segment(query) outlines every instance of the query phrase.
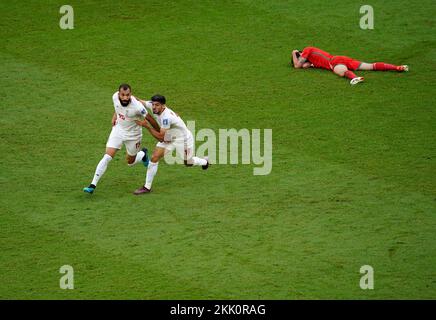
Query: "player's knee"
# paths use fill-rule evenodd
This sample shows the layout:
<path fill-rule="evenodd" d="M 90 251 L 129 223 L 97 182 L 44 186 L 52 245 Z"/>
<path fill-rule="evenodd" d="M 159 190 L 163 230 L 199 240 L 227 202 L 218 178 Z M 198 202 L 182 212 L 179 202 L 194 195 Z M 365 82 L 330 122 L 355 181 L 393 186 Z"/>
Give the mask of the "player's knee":
<path fill-rule="evenodd" d="M 343 65 L 337 65 L 333 70 L 334 73 L 341 77 L 343 77 L 344 76 L 346 71 L 348 71 L 347 67 Z"/>
<path fill-rule="evenodd" d="M 344 77 L 345 73 L 345 71 L 343 70 L 338 70 L 334 72 L 336 73 L 334 74 L 336 74 L 341 77 Z"/>
<path fill-rule="evenodd" d="M 151 157 L 151 162 L 157 163 L 158 161 L 159 163 L 160 158 L 158 156 L 154 155 Z"/>

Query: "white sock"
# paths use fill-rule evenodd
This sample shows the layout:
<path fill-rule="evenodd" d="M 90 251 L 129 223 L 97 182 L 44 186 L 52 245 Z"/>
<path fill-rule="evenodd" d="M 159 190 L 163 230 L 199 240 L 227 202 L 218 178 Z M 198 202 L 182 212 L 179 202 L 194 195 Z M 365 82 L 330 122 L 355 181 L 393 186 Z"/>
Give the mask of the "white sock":
<path fill-rule="evenodd" d="M 202 158 L 196 157 L 192 157 L 194 167 L 195 166 L 203 166 L 207 164 L 207 160 Z"/>
<path fill-rule="evenodd" d="M 112 159 L 112 157 L 107 154 L 105 154 L 97 166 L 94 177 L 91 183 L 92 184 L 96 186 L 101 177 L 105 172 L 109 163 Z"/>
<path fill-rule="evenodd" d="M 136 156 L 135 160 L 132 164 L 128 164 L 128 166 L 133 166 L 139 162 L 142 161 L 142 157 L 143 158 L 145 154 L 144 151 L 139 151 Z"/>
<path fill-rule="evenodd" d="M 150 190 L 155 175 L 156 175 L 158 167 L 158 162 L 155 163 L 150 161 L 148 167 L 146 177 L 145 187 Z"/>

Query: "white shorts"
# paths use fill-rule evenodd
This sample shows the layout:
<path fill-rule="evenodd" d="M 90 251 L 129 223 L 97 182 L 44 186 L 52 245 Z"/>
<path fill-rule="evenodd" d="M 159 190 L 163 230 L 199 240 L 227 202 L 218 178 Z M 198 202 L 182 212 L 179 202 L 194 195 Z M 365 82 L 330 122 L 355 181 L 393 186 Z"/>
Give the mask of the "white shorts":
<path fill-rule="evenodd" d="M 157 142 L 156 147 L 162 148 L 166 149 L 166 152 L 173 152 L 175 149 L 178 156 L 185 160 L 189 160 L 193 157 L 194 143 L 193 139 L 192 134 L 188 134 L 190 135 L 185 139 L 177 139 L 171 142 Z"/>
<path fill-rule="evenodd" d="M 124 133 L 116 126 L 114 126 L 108 139 L 106 146 L 108 148 L 112 148 L 120 150 L 123 144 L 125 145 L 127 154 L 131 156 L 135 156 L 139 152 L 141 145 L 142 135 L 139 135 L 131 137 L 126 137 Z"/>

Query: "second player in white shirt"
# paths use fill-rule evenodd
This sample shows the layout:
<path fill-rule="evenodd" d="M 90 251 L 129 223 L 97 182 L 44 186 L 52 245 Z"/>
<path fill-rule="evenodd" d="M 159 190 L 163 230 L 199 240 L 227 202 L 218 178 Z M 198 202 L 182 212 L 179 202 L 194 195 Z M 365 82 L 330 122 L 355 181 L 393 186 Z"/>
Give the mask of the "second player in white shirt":
<path fill-rule="evenodd" d="M 178 156 L 182 158 L 186 166 L 202 166 L 203 170 L 209 168 L 209 162 L 207 158 L 200 158 L 193 155 L 194 146 L 194 142 L 192 134 L 187 127 L 183 120 L 172 110 L 166 106 L 166 100 L 164 96 L 156 95 L 151 98 L 153 112 L 156 116 L 161 130 L 157 130 L 151 126 L 149 122 L 145 121 L 136 121 L 136 123 L 146 128 L 158 141 L 149 162 L 147 172 L 145 184 L 134 192 L 135 195 L 150 193 L 153 180 L 157 172 L 158 164 L 159 160 L 163 158 L 166 153 L 176 150 Z M 140 100 L 146 107 L 148 102 Z"/>

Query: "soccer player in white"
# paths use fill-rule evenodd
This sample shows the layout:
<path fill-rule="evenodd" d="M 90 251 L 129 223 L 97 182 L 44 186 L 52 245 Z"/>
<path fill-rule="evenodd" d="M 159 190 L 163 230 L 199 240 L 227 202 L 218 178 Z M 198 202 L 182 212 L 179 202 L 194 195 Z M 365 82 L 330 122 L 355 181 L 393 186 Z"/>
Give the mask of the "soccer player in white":
<path fill-rule="evenodd" d="M 144 104 L 151 108 L 151 102 L 139 102 L 131 93 L 131 87 L 127 84 L 122 84 L 112 97 L 115 110 L 112 120 L 112 129 L 106 145 L 106 150 L 105 154 L 97 166 L 93 179 L 90 185 L 82 190 L 85 192 L 92 194 L 96 188 L 98 182 L 106 170 L 109 163 L 114 157 L 117 152 L 125 144 L 127 156 L 126 160 L 130 167 L 142 161 L 146 167 L 149 161 L 146 147 L 139 152 L 142 138 L 142 127 L 135 122 L 140 119 L 151 124 L 155 130 L 160 130 L 158 123 L 147 111 Z"/>
<path fill-rule="evenodd" d="M 160 130 L 156 130 L 146 121 L 136 121 L 137 124 L 147 128 L 151 135 L 159 141 L 156 146 L 148 166 L 146 177 L 145 185 L 136 190 L 133 194 L 138 195 L 150 192 L 153 180 L 157 172 L 159 160 L 164 157 L 167 152 L 171 152 L 175 149 L 179 157 L 183 158 L 185 166 L 201 166 L 205 170 L 210 166 L 207 157 L 205 159 L 193 156 L 194 142 L 192 134 L 187 127 L 183 120 L 172 110 L 166 106 L 166 100 L 164 96 L 160 95 L 154 95 L 151 99 L 153 113 L 157 116 L 157 120 L 160 126 Z M 149 102 L 138 99 L 146 106 Z"/>

